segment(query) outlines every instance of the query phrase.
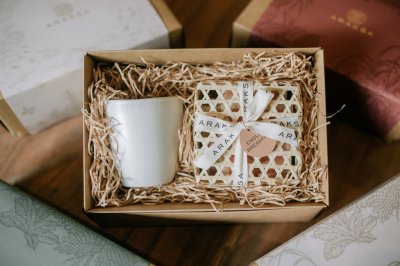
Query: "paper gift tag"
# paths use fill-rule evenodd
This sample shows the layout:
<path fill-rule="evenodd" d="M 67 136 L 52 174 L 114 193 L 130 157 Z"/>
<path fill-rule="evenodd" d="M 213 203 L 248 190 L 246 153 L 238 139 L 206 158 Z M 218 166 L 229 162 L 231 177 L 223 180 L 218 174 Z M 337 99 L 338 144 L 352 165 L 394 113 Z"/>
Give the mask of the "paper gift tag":
<path fill-rule="evenodd" d="M 266 156 L 273 151 L 276 145 L 276 140 L 267 137 L 253 132 L 248 130 L 242 130 L 239 137 L 240 144 L 242 148 L 246 153 L 247 154 L 253 157 L 262 157 Z"/>

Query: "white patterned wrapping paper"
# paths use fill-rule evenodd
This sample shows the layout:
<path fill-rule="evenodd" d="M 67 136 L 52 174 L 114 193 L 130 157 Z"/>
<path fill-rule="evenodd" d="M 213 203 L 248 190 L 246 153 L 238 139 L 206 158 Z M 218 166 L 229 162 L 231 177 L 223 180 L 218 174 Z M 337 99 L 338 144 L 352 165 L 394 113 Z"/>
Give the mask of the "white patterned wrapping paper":
<path fill-rule="evenodd" d="M 169 48 L 168 30 L 152 5 L 148 0 L 87 0 L 83 1 L 77 0 L 40 0 L 36 1 L 22 0 L 0 0 L 0 85 L 1 93 L 13 111 L 29 133 L 34 134 L 62 120 L 80 114 L 82 98 L 81 94 L 83 83 L 83 57 L 86 51 L 95 50 L 117 50 L 137 48 Z"/>
<path fill-rule="evenodd" d="M 303 232 L 259 259 L 252 264 L 273 266 L 296 265 L 302 266 L 311 265 L 377 265 L 396 266 L 400 265 L 400 175 L 388 181 L 376 189 Z"/>

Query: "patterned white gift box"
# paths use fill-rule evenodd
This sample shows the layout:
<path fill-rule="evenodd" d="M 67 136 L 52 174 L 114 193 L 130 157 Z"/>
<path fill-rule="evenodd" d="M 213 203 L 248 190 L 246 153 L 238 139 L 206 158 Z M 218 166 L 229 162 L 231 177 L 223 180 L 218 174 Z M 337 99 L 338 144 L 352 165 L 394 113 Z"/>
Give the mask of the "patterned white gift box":
<path fill-rule="evenodd" d="M 18 136 L 36 133 L 63 120 L 80 114 L 81 106 L 81 90 L 83 83 L 82 69 L 84 52 L 91 50 L 117 50 L 137 48 L 170 48 L 170 31 L 175 33 L 180 32 L 181 27 L 162 0 L 121 0 L 117 1 L 109 0 L 87 0 L 83 1 L 75 0 L 66 1 L 56 0 L 41 0 L 37 1 L 21 0 L 1 0 L 0 5 L 0 119 L 10 132 Z"/>
<path fill-rule="evenodd" d="M 282 266 L 287 265 L 384 265 L 391 266 L 400 265 L 400 175 L 393 178 L 371 192 L 330 216 L 257 260 L 252 265 Z"/>

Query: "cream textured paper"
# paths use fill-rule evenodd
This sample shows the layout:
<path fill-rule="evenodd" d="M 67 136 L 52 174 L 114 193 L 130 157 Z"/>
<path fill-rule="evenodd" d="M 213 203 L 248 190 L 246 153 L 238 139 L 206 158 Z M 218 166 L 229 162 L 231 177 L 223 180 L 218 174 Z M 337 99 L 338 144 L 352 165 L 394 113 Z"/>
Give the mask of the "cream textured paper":
<path fill-rule="evenodd" d="M 272 185 L 278 185 L 289 178 L 289 183 L 293 183 L 297 184 L 299 180 L 298 174 L 301 168 L 302 160 L 301 154 L 297 148 L 286 143 L 277 142 L 276 149 L 267 156 L 259 158 L 248 156 L 249 174 L 248 183 L 258 185 L 265 183 Z M 294 129 L 298 139 L 301 139 L 301 130 L 302 108 L 300 94 L 300 90 L 297 84 L 290 84 L 286 82 L 278 82 L 266 83 L 254 82 L 254 93 L 258 90 L 266 90 L 274 94 L 274 98 L 271 101 L 261 117 L 258 121 L 266 121 L 289 127 Z M 241 113 L 239 101 L 239 95 L 236 88 L 238 84 L 229 82 L 207 82 L 198 84 L 195 96 L 195 113 L 199 112 L 222 119 L 229 122 L 235 123 L 241 120 Z M 208 169 L 195 168 L 195 175 L 198 182 L 209 184 L 215 184 L 228 185 L 232 184 L 232 175 L 234 163 L 234 146 L 232 145 L 213 166 Z M 202 155 L 207 147 L 211 146 L 221 134 L 202 132 L 193 130 L 195 158 L 197 158 Z"/>
<path fill-rule="evenodd" d="M 95 50 L 116 50 L 136 48 L 169 48 L 168 32 L 164 24 L 156 11 L 148 0 L 121 0 L 117 1 L 109 0 L 73 0 L 69 1 L 53 0 L 40 0 L 36 1 L 22 0 L 0 0 L 0 89 L 8 104 L 22 123 L 31 134 L 41 131 L 55 123 L 72 116 L 79 115 L 81 107 L 81 94 L 83 83 L 82 73 L 83 57 L 86 51 Z"/>
<path fill-rule="evenodd" d="M 396 266 L 400 265 L 400 221 L 399 217 L 400 211 L 400 176 L 397 176 L 383 185 L 330 216 L 257 260 L 257 261 L 250 265 L 257 266 L 316 265 L 329 265 L 333 266 L 340 265 L 379 265 Z"/>

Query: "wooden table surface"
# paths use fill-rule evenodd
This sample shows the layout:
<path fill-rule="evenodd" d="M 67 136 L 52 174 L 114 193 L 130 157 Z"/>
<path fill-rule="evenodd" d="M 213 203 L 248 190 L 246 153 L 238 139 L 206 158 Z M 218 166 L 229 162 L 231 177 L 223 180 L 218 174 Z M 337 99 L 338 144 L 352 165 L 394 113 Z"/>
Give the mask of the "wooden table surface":
<path fill-rule="evenodd" d="M 83 193 L 82 188 L 82 124 L 81 117 L 73 118 L 37 135 L 20 139 L 15 138 L 0 127 L 0 178 L 43 200 L 153 262 L 158 265 L 246 265 L 286 241 L 306 228 L 380 184 L 400 171 L 400 142 L 388 144 L 355 128 L 341 120 L 340 115 L 331 120 L 333 125 L 328 126 L 330 193 L 331 205 L 310 223 L 255 224 L 219 225 L 156 226 L 119 228 L 101 228 L 86 216 L 82 210 Z M 248 0 L 188 1 L 183 0 L 175 1 L 169 0 L 168 4 L 184 26 L 187 47 L 227 47 L 232 22 L 247 4 Z"/>

